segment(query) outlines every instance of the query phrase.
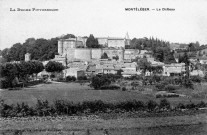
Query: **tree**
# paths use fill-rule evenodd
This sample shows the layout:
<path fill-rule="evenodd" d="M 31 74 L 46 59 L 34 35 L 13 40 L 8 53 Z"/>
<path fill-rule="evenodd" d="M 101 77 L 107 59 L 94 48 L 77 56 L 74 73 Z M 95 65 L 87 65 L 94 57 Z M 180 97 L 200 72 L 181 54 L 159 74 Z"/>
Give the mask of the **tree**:
<path fill-rule="evenodd" d="M 173 54 L 175 53 L 173 52 L 167 52 L 166 50 L 164 63 L 168 64 L 175 63 L 176 63 L 176 61 Z"/>
<path fill-rule="evenodd" d="M 118 59 L 119 61 L 119 56 L 118 55 L 111 57 L 117 61 Z"/>
<path fill-rule="evenodd" d="M 6 49 L 2 50 L 1 54 L 2 52 L 2 56 L 5 60 L 5 61 L 9 62 L 7 61 L 10 61 L 9 54 L 10 49 L 8 48 L 4 48 Z"/>
<path fill-rule="evenodd" d="M 67 34 L 62 37 L 62 39 L 64 39 L 75 38 L 75 35 L 71 34 Z"/>
<path fill-rule="evenodd" d="M 86 46 L 89 48 L 100 48 L 100 45 L 98 44 L 98 40 L 95 38 L 94 37 L 91 33 L 90 35 L 86 42 Z"/>
<path fill-rule="evenodd" d="M 190 67 L 190 62 L 187 52 L 185 52 L 180 62 L 181 62 L 185 63 L 185 67 L 186 73 L 187 78 L 189 78 L 190 74 L 189 65 Z"/>
<path fill-rule="evenodd" d="M 43 62 L 37 61 L 31 61 L 34 65 L 33 73 L 36 74 L 36 78 L 37 76 L 37 74 L 41 72 L 42 70 L 43 72 L 44 67 L 42 63 Z"/>
<path fill-rule="evenodd" d="M 8 87 L 13 87 L 13 84 L 12 83 L 17 74 L 17 70 L 15 66 L 13 65 L 15 64 L 10 63 L 6 63 L 0 66 L 0 68 L 1 71 L 0 72 L 1 73 L 0 77 L 4 77 L 5 78 L 7 83 L 8 83 Z"/>
<path fill-rule="evenodd" d="M 101 59 L 108 59 L 108 57 L 107 53 L 104 52 L 101 57 Z"/>
<path fill-rule="evenodd" d="M 45 66 L 45 70 L 48 72 L 61 72 L 64 68 L 64 67 L 61 63 L 53 61 L 49 61 Z"/>
<path fill-rule="evenodd" d="M 151 63 L 146 60 L 148 59 L 145 58 L 143 58 L 139 60 L 137 64 L 142 71 L 143 75 L 145 75 L 147 70 L 150 70 L 151 66 Z"/>
<path fill-rule="evenodd" d="M 89 85 L 95 89 L 98 89 L 105 85 L 107 85 L 111 84 L 111 82 L 110 78 L 107 77 L 107 75 L 103 75 L 103 76 L 98 77 L 100 76 L 96 76 L 92 77 L 91 84 Z"/>

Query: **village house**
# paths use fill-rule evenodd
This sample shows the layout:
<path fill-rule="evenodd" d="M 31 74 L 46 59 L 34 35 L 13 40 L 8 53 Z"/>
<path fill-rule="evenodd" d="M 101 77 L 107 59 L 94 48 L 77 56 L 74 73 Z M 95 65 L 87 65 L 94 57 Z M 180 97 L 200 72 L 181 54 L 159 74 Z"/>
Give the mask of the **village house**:
<path fill-rule="evenodd" d="M 165 64 L 163 67 L 163 76 L 172 76 L 181 75 L 181 73 L 185 72 L 185 63 L 172 63 L 170 64 Z"/>

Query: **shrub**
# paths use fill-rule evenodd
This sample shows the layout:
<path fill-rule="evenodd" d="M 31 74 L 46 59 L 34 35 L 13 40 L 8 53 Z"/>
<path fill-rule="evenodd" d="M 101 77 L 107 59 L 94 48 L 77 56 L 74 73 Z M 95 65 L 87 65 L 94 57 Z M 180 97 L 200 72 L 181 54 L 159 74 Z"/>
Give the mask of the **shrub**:
<path fill-rule="evenodd" d="M 179 97 L 179 95 L 174 93 L 170 94 L 172 93 L 166 93 L 164 94 L 158 94 L 157 93 L 156 98 L 168 98 L 175 97 Z"/>
<path fill-rule="evenodd" d="M 160 76 L 154 75 L 153 78 L 153 80 L 157 81 L 155 82 L 160 82 L 161 81 L 161 77 Z"/>
<path fill-rule="evenodd" d="M 182 85 L 187 88 L 194 89 L 193 87 L 193 83 L 189 78 L 185 77 L 183 78 L 182 79 Z"/>
<path fill-rule="evenodd" d="M 193 103 L 188 104 L 186 105 L 186 109 L 195 109 L 196 107 L 197 106 Z"/>
<path fill-rule="evenodd" d="M 55 78 L 55 76 L 56 75 L 52 74 L 51 73 L 50 78 Z"/>
<path fill-rule="evenodd" d="M 106 86 L 110 84 L 111 84 L 111 80 L 106 76 L 104 75 L 102 76 L 98 77 L 100 76 L 96 76 L 92 77 L 90 86 L 94 88 L 94 89 L 98 89 L 102 87 L 102 86 Z"/>
<path fill-rule="evenodd" d="M 155 110 L 158 106 L 158 105 L 155 101 L 151 100 L 147 102 L 147 109 L 150 111 L 155 111 Z"/>
<path fill-rule="evenodd" d="M 159 104 L 160 109 L 165 110 L 169 110 L 171 108 L 170 103 L 167 99 L 162 99 L 160 102 L 160 106 Z"/>
<path fill-rule="evenodd" d="M 0 88 L 3 89 L 9 88 L 12 87 L 12 83 L 8 82 L 10 81 L 6 79 L 1 79 L 0 82 Z"/>
<path fill-rule="evenodd" d="M 207 107 L 207 104 L 202 101 L 196 105 L 198 108 L 203 108 Z"/>
<path fill-rule="evenodd" d="M 204 77 L 204 80 L 207 81 L 207 72 Z"/>
<path fill-rule="evenodd" d="M 126 87 L 122 87 L 122 91 L 126 91 L 127 90 Z"/>
<path fill-rule="evenodd" d="M 72 81 L 76 81 L 76 77 L 74 76 L 67 76 L 66 79 L 67 82 Z"/>
<path fill-rule="evenodd" d="M 191 76 L 190 78 L 193 82 L 200 83 L 202 80 L 203 79 L 199 76 Z"/>
<path fill-rule="evenodd" d="M 179 109 L 185 109 L 186 108 L 184 104 L 183 103 L 179 103 L 176 108 Z"/>
<path fill-rule="evenodd" d="M 163 91 L 165 87 L 165 84 L 163 83 L 157 83 L 155 86 L 155 88 L 159 91 Z"/>
<path fill-rule="evenodd" d="M 105 86 L 101 86 L 100 89 L 105 90 L 107 89 L 112 90 L 120 89 L 120 86 L 116 85 L 103 85 Z"/>
<path fill-rule="evenodd" d="M 165 90 L 170 92 L 175 90 L 179 88 L 180 87 L 170 84 L 169 84 L 165 86 L 164 90 Z"/>
<path fill-rule="evenodd" d="M 85 76 L 80 76 L 76 79 L 81 80 L 87 80 L 87 77 Z"/>

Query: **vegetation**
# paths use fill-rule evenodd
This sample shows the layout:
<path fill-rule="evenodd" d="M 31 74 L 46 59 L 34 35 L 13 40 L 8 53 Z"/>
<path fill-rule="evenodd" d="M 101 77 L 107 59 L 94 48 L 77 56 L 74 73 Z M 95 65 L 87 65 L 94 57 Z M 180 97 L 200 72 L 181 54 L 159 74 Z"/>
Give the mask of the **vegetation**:
<path fill-rule="evenodd" d="M 3 88 L 14 87 L 17 83 L 18 85 L 19 80 L 26 81 L 28 81 L 28 76 L 31 75 L 35 74 L 36 75 L 44 69 L 44 67 L 42 63 L 38 61 L 31 61 L 25 62 L 23 61 L 19 63 L 10 63 L 0 64 L 0 78 L 4 78 L 4 80 L 1 80 L 1 88 Z M 16 82 L 13 81 L 16 80 Z"/>
<path fill-rule="evenodd" d="M 58 52 L 58 40 L 63 39 L 71 38 L 75 38 L 76 37 L 72 34 L 68 34 L 61 37 L 52 38 L 47 40 L 42 38 L 38 39 L 32 38 L 28 38 L 23 44 L 19 43 L 14 44 L 11 48 L 5 48 L 5 49 L 1 51 L 1 54 L 5 60 L 6 61 L 8 62 L 13 61 L 23 61 L 27 52 L 31 54 L 31 59 L 34 60 L 39 60 L 41 61 L 53 59 Z"/>
<path fill-rule="evenodd" d="M 90 86 L 94 88 L 95 89 L 100 89 L 102 86 L 102 89 L 108 89 L 112 88 L 113 89 L 117 89 L 121 87 L 113 85 L 110 86 L 111 83 L 116 81 L 117 79 L 121 78 L 121 75 L 107 74 L 103 74 L 105 75 L 100 75 L 94 76 L 92 77 Z"/>
<path fill-rule="evenodd" d="M 168 63 L 172 63 L 176 62 L 173 55 L 174 53 L 173 51 L 172 53 L 169 47 L 169 42 L 164 41 L 157 39 L 152 38 L 154 37 L 150 38 L 146 38 L 146 37 L 144 38 L 138 38 L 140 39 L 135 38 L 131 40 L 131 44 L 129 48 L 134 49 L 144 50 L 148 50 L 152 51 L 152 53 L 156 60 L 159 60 L 161 62 Z"/>
<path fill-rule="evenodd" d="M 101 46 L 99 44 L 97 39 L 95 38 L 94 37 L 91 33 L 90 35 L 86 42 L 86 46 L 89 48 L 100 48 Z"/>
<path fill-rule="evenodd" d="M 108 59 L 109 58 L 107 54 L 107 53 L 104 52 L 102 56 L 101 55 L 101 59 Z"/>
<path fill-rule="evenodd" d="M 186 105 L 179 103 L 176 107 L 172 108 L 169 102 L 165 99 L 161 99 L 159 104 L 154 101 L 150 100 L 145 104 L 141 101 L 137 101 L 135 100 L 131 101 L 127 101 L 116 103 L 107 103 L 100 100 L 92 101 L 85 101 L 81 103 L 76 103 L 70 102 L 63 100 L 55 100 L 53 104 L 49 104 L 48 100 L 42 101 L 43 100 L 38 100 L 36 105 L 34 106 L 28 106 L 27 104 L 23 103 L 14 105 L 14 104 L 10 105 L 6 104 L 3 100 L 1 100 L 0 107 L 0 116 L 3 117 L 18 117 L 39 116 L 49 116 L 66 115 L 73 116 L 71 115 L 76 115 L 102 113 L 106 113 L 113 112 L 117 113 L 126 112 L 130 112 L 143 111 L 161 113 L 164 111 L 180 111 L 178 110 L 183 109 L 193 110 L 195 109 L 207 107 L 207 104 L 201 101 L 200 103 L 196 104 L 191 103 Z"/>
<path fill-rule="evenodd" d="M 57 62 L 53 61 L 49 61 L 45 66 L 45 70 L 48 72 L 60 72 L 64 69 L 64 65 L 63 67 L 62 63 Z"/>
<path fill-rule="evenodd" d="M 67 76 L 66 79 L 67 82 L 74 81 L 76 81 L 76 77 L 74 76 Z"/>

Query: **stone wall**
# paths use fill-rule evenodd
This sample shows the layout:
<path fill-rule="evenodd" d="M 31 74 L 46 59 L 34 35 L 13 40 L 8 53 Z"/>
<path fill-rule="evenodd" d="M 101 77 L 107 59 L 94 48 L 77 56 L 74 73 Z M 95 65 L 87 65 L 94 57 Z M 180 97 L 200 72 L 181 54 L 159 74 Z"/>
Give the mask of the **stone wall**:
<path fill-rule="evenodd" d="M 103 49 L 103 53 L 105 53 L 109 56 L 108 57 L 112 59 L 114 56 L 118 56 L 119 57 L 119 61 L 123 61 L 124 59 L 124 50 L 122 49 Z"/>
<path fill-rule="evenodd" d="M 92 49 L 92 59 L 100 59 L 103 53 L 102 49 Z"/>
<path fill-rule="evenodd" d="M 74 57 L 75 59 L 86 60 L 91 60 L 92 54 L 91 53 L 91 49 L 85 48 L 76 48 L 75 51 Z"/>
<path fill-rule="evenodd" d="M 125 40 L 123 39 L 108 39 L 108 47 L 121 48 L 121 47 L 125 48 Z"/>

